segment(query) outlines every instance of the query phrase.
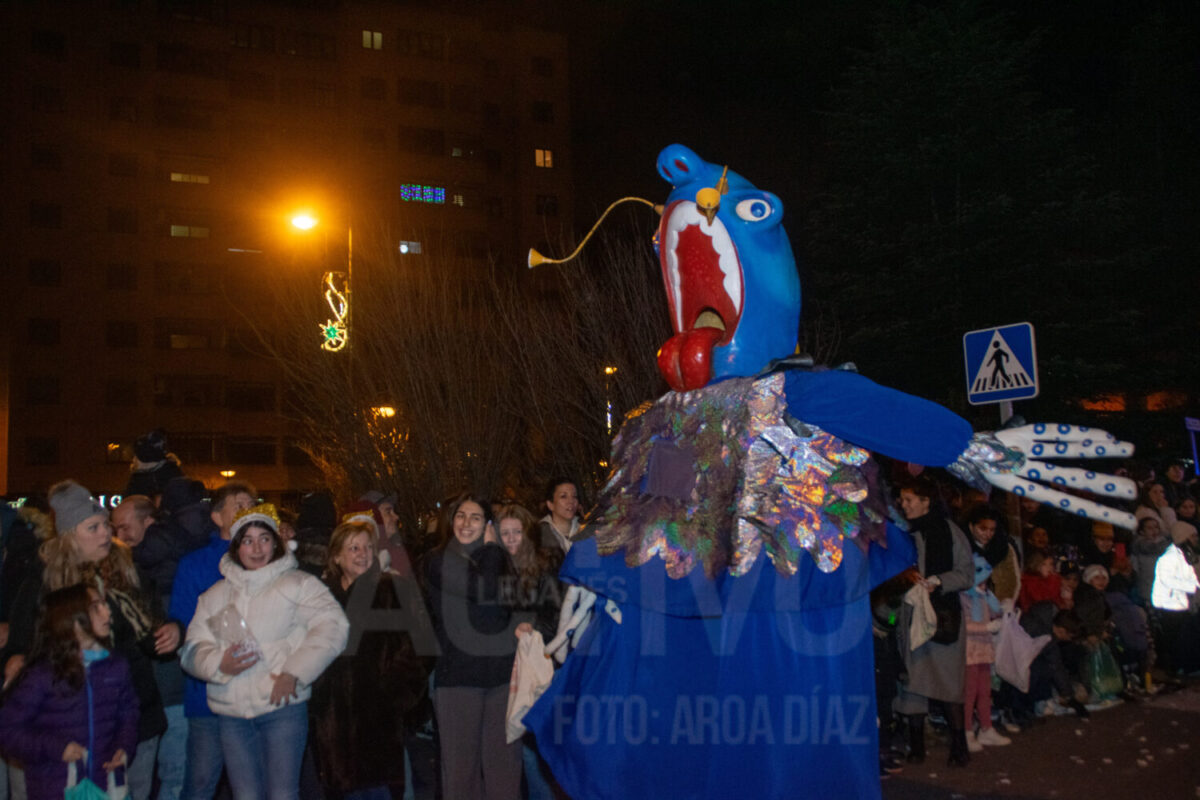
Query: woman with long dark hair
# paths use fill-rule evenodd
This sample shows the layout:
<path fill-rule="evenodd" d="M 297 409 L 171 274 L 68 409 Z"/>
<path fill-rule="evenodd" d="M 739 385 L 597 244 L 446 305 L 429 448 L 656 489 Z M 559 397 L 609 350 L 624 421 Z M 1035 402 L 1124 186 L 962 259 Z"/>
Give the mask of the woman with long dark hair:
<path fill-rule="evenodd" d="M 31 800 L 62 800 L 70 763 L 81 765 L 78 775 L 102 787 L 107 782 L 103 774 L 127 763 L 137 745 L 138 711 L 128 661 L 111 651 L 111 611 L 98 589 L 80 583 L 46 594 L 36 640 L 29 662 L 5 693 L 0 710 L 0 750 L 24 765 L 27 796 Z"/>
<path fill-rule="evenodd" d="M 500 540 L 511 559 L 516 573 L 513 579 L 510 603 L 516 612 L 518 623 L 515 631 L 518 636 L 536 630 L 547 643 L 556 635 L 563 594 L 557 575 L 563 560 L 563 553 L 558 547 L 544 544 L 539 535 L 534 518 L 523 506 L 509 503 L 502 506 L 496 514 Z M 556 795 L 556 784 L 548 766 L 540 756 L 530 733 L 522 739 L 522 755 L 528 800 L 552 800 Z"/>
<path fill-rule="evenodd" d="M 966 640 L 959 593 L 973 585 L 974 570 L 971 546 L 966 536 L 947 516 L 935 508 L 938 502 L 936 485 L 928 479 L 918 479 L 902 488 L 899 500 L 902 511 L 908 521 L 918 555 L 919 584 L 930 593 L 930 601 L 938 617 L 938 631 L 931 640 L 914 649 L 910 647 L 908 636 L 913 607 L 905 602 L 898 629 L 900 650 L 908 675 L 897 698 L 896 711 L 908 718 L 910 761 L 920 764 L 925 758 L 924 727 L 930 699 L 940 701 L 945 705 L 945 716 L 950 729 L 950 766 L 965 766 L 970 761 L 965 734 L 964 706 L 966 663 Z"/>
<path fill-rule="evenodd" d="M 495 532 L 490 504 L 480 496 L 464 493 L 448 503 L 440 544 L 431 554 L 426 564 L 426 576 L 441 653 L 434 671 L 434 702 L 440 739 L 443 796 L 457 800 L 507 800 L 519 795 L 522 762 L 520 743 L 506 744 L 505 725 L 510 678 L 516 649 L 513 608 L 502 602 L 502 588 L 511 573 L 508 556 Z"/>
<path fill-rule="evenodd" d="M 547 513 L 540 522 L 540 530 L 543 546 L 555 546 L 565 554 L 570 548 L 579 527 L 578 513 L 580 505 L 577 484 L 570 478 L 559 476 L 552 478 L 547 482 L 543 500 Z"/>

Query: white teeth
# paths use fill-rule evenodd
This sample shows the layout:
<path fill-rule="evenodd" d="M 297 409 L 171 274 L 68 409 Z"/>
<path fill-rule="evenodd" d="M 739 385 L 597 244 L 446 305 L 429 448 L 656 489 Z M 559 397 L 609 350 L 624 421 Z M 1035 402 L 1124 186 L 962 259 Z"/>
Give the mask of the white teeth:
<path fill-rule="evenodd" d="M 723 277 L 723 288 L 730 299 L 736 312 L 740 315 L 742 298 L 741 273 L 733 243 L 721 221 L 715 217 L 710 225 L 705 216 L 699 212 L 694 203 L 686 201 L 678 204 L 668 220 L 666 231 L 666 241 L 659 246 L 665 246 L 667 255 L 666 260 L 669 286 L 673 296 L 677 331 L 685 330 L 683 315 L 677 249 L 680 233 L 689 226 L 696 225 L 702 233 L 710 237 L 714 251 L 718 254 L 720 267 Z"/>

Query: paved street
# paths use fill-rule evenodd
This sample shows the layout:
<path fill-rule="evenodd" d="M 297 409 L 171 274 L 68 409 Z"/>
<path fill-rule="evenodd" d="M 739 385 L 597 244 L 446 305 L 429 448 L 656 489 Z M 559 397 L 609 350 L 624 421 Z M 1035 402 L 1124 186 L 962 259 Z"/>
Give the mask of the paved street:
<path fill-rule="evenodd" d="M 884 800 L 937 800 L 953 798 L 1132 798 L 1143 797 L 1171 799 L 1200 797 L 1200 684 L 1177 692 L 1093 713 L 1089 721 L 1081 721 L 1073 715 L 1052 718 L 1026 732 L 1014 735 L 1012 746 L 988 749 L 974 756 L 971 765 L 964 769 L 946 767 L 946 740 L 933 737 L 934 746 L 926 763 L 919 767 L 907 766 L 903 773 L 883 781 Z"/>

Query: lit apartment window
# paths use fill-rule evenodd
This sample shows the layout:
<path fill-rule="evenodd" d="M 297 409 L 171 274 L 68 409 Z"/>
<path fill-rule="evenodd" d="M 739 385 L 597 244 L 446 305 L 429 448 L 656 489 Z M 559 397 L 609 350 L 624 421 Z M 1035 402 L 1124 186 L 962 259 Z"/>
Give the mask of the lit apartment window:
<path fill-rule="evenodd" d="M 403 255 L 412 254 L 421 254 L 422 250 L 420 241 L 400 241 L 398 247 L 398 252 Z"/>
<path fill-rule="evenodd" d="M 453 193 L 451 200 L 451 204 L 461 207 L 465 207 L 465 198 L 464 194 L 458 193 Z"/>
<path fill-rule="evenodd" d="M 170 182 L 205 184 L 209 184 L 210 180 L 209 175 L 177 172 L 170 172 Z"/>
<path fill-rule="evenodd" d="M 208 238 L 210 235 L 210 229 L 204 226 L 186 225 L 180 225 L 172 224 L 170 227 L 170 236 L 177 238 Z"/>
<path fill-rule="evenodd" d="M 535 149 L 535 165 L 540 168 L 553 168 L 553 155 L 552 150 L 546 149 Z"/>
<path fill-rule="evenodd" d="M 154 346 L 160 349 L 210 349 L 216 344 L 217 334 L 217 324 L 211 320 L 182 318 L 156 318 L 154 322 Z"/>
<path fill-rule="evenodd" d="M 364 49 L 382 50 L 382 33 L 378 31 L 362 30 L 362 45 Z"/>

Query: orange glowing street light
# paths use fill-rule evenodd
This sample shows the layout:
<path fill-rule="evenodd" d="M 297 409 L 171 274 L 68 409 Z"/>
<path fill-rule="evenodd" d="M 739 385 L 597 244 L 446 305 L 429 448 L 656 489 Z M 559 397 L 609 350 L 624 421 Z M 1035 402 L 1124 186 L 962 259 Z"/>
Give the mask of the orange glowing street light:
<path fill-rule="evenodd" d="M 322 348 L 331 352 L 340 351 L 348 345 L 350 329 L 352 268 L 352 228 L 348 225 L 347 236 L 347 268 L 345 272 L 335 271 L 328 271 L 324 273 L 322 281 L 325 299 L 333 315 L 330 319 L 319 325 L 322 333 Z M 309 211 L 299 211 L 292 216 L 291 221 L 292 226 L 301 231 L 310 231 L 319 224 L 319 219 Z"/>
<path fill-rule="evenodd" d="M 291 224 L 298 229 L 305 231 L 310 230 L 318 224 L 318 219 L 310 214 L 304 212 L 300 212 L 293 216 L 291 220 Z"/>

